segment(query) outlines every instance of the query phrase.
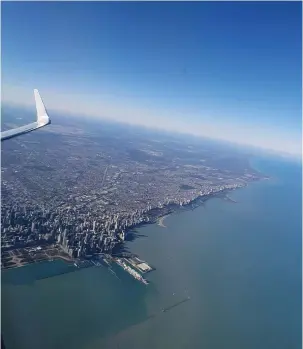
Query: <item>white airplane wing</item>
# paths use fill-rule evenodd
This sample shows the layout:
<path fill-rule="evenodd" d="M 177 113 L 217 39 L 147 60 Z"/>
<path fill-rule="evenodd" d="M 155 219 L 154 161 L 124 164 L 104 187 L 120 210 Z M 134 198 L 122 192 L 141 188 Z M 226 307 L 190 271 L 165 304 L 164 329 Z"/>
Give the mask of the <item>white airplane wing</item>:
<path fill-rule="evenodd" d="M 7 139 L 15 137 L 25 133 L 33 131 L 45 126 L 51 123 L 51 121 L 47 113 L 44 105 L 39 93 L 37 89 L 35 89 L 34 92 L 36 106 L 37 112 L 37 121 L 20 127 L 1 132 L 1 141 L 7 140 Z"/>

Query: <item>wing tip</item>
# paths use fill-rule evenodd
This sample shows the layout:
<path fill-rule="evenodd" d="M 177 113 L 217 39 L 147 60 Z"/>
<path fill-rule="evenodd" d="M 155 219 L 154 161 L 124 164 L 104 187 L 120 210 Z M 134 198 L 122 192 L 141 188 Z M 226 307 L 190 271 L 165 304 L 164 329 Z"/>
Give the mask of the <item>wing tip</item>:
<path fill-rule="evenodd" d="M 42 99 L 37 89 L 34 89 L 35 100 L 37 113 L 37 121 L 39 124 L 40 125 L 45 125 L 50 123 L 50 119 Z"/>

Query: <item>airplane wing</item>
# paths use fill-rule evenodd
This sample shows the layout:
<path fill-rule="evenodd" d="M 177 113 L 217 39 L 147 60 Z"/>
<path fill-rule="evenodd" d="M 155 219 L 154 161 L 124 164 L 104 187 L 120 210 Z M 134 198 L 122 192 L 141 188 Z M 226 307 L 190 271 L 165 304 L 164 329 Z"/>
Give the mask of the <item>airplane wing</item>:
<path fill-rule="evenodd" d="M 35 89 L 34 92 L 36 106 L 37 114 L 37 121 L 20 127 L 1 132 L 1 141 L 3 141 L 20 135 L 29 132 L 34 131 L 51 123 L 51 121 L 47 113 L 44 105 L 39 93 L 37 89 Z"/>

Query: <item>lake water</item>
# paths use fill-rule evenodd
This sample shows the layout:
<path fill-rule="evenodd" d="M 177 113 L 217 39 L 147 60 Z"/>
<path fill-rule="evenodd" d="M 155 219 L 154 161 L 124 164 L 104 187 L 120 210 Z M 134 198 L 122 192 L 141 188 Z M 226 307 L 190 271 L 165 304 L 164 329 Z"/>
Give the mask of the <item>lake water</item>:
<path fill-rule="evenodd" d="M 277 160 L 259 159 L 255 166 L 274 178 L 269 181 L 254 183 L 246 188 L 235 191 L 230 195 L 238 203 L 232 203 L 217 199 L 211 199 L 202 207 L 170 216 L 163 221 L 167 228 L 151 225 L 141 228 L 138 232 L 143 236 L 127 244 L 129 248 L 157 269 L 146 277 L 152 282 L 147 287 L 139 283 L 117 267 L 118 279 L 101 266 L 45 279 L 35 280 L 51 273 L 64 271 L 67 267 L 62 261 L 50 262 L 2 272 L 2 329 L 7 349 L 59 349 L 63 348 L 86 349 L 109 348 L 132 349 L 202 348 L 219 349 L 270 349 L 301 348 L 301 228 L 302 218 L 301 183 L 301 167 L 291 163 L 282 163 Z M 190 300 L 163 313 L 161 309 L 177 303 L 190 295 Z"/>

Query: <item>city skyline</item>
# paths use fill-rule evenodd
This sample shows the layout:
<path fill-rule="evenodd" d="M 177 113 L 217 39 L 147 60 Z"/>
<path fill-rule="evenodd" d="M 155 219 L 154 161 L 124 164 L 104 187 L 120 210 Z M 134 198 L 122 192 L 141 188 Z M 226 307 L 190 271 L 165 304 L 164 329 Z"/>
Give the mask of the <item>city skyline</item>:
<path fill-rule="evenodd" d="M 123 122 L 230 141 L 236 143 L 300 155 L 302 138 L 301 103 L 301 3 L 290 2 L 254 3 L 157 3 L 79 3 L 75 2 L 25 3 L 6 2 L 2 6 L 2 71 L 3 77 L 2 102 L 33 106 L 32 89 L 39 88 L 44 97 L 48 109 Z"/>

